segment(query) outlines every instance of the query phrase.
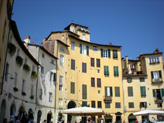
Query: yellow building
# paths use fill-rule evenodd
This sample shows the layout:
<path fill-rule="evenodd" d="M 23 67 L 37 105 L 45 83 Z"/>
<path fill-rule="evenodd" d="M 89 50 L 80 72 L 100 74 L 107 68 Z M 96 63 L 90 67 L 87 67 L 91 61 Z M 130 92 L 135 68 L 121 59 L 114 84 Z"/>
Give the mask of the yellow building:
<path fill-rule="evenodd" d="M 124 116 L 122 115 L 123 111 L 123 102 L 122 83 L 122 79 L 121 56 L 121 46 L 116 46 L 111 44 L 107 45 L 92 43 L 90 40 L 90 32 L 88 28 L 84 26 L 72 23 L 63 30 L 65 31 L 51 32 L 50 34 L 43 42 L 43 46 L 47 49 L 51 49 L 49 45 L 45 46 L 45 43 L 54 40 L 59 40 L 66 45 L 68 45 L 67 49 L 67 53 L 62 54 L 64 57 L 60 57 L 55 48 L 60 49 L 54 46 L 54 55 L 58 57 L 60 61 L 64 58 L 64 65 L 66 62 L 66 67 L 59 68 L 58 77 L 61 74 L 65 73 L 65 76 L 62 78 L 65 80 L 64 83 L 66 86 L 62 93 L 66 91 L 67 95 L 64 100 L 63 96 L 59 96 L 57 100 L 60 98 L 63 100 L 63 107 L 56 106 L 58 108 L 63 109 L 83 106 L 87 106 L 91 107 L 102 108 L 106 112 L 111 115 L 101 117 L 107 122 L 124 121 Z M 71 116 L 69 116 L 64 120 L 71 121 Z M 57 65 L 60 66 L 60 64 Z M 73 117 L 72 120 L 73 122 Z"/>
<path fill-rule="evenodd" d="M 137 119 L 138 121 L 145 120 L 149 116 L 139 116 L 135 117 L 132 113 L 142 110 L 154 109 L 158 110 L 160 109 L 164 109 L 162 106 L 163 104 L 164 92 L 163 75 L 163 62 L 162 53 L 161 51 L 160 53 L 158 49 L 153 52 L 154 53 L 144 54 L 140 54 L 140 56 L 136 59 L 138 60 L 132 60 L 127 58 L 127 55 L 125 59 L 122 59 L 123 79 L 123 86 L 124 104 L 124 108 L 125 122 L 131 122 L 136 120 Z M 150 114 L 149 118 L 150 120 L 154 117 L 156 118 L 155 119 L 159 120 L 161 116 L 157 115 L 157 116 L 151 116 Z"/>
<path fill-rule="evenodd" d="M 4 68 L 5 70 L 4 66 L 5 66 L 4 64 L 6 60 L 7 49 L 7 45 L 10 37 L 8 37 L 9 35 L 10 30 L 9 27 L 9 23 L 11 19 L 13 5 L 13 1 L 15 0 L 0 0 L 0 47 L 1 45 L 0 52 L 0 78 L 1 78 L 0 81 L 0 96 L 2 93 L 3 84 L 2 84 L 4 80 Z"/>

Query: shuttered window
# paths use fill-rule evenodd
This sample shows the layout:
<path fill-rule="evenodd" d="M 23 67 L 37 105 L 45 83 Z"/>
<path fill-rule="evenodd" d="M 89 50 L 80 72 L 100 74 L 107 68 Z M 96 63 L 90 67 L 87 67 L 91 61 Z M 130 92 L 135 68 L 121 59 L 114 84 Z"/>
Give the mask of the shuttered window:
<path fill-rule="evenodd" d="M 91 87 L 95 87 L 95 78 L 91 78 Z"/>
<path fill-rule="evenodd" d="M 134 108 L 134 103 L 133 102 L 129 102 L 129 108 Z"/>
<path fill-rule="evenodd" d="M 118 66 L 114 66 L 114 76 L 119 76 Z"/>
<path fill-rule="evenodd" d="M 115 87 L 115 97 L 120 97 L 120 87 Z"/>
<path fill-rule="evenodd" d="M 101 108 L 102 107 L 101 102 L 102 101 L 98 101 L 98 108 Z"/>
<path fill-rule="evenodd" d="M 116 59 L 118 58 L 117 51 L 118 50 L 113 50 L 113 58 Z"/>
<path fill-rule="evenodd" d="M 87 99 L 87 85 L 84 85 L 83 83 L 82 88 L 82 99 Z"/>
<path fill-rule="evenodd" d="M 109 66 L 104 66 L 104 74 L 105 76 L 109 76 Z"/>
<path fill-rule="evenodd" d="M 145 86 L 141 86 L 140 88 L 141 96 L 146 96 L 146 87 Z"/>
<path fill-rule="evenodd" d="M 115 103 L 115 108 L 121 108 L 121 104 L 118 102 Z"/>
<path fill-rule="evenodd" d="M 86 101 L 82 101 L 82 107 L 87 107 L 87 102 Z"/>
<path fill-rule="evenodd" d="M 97 65 L 97 67 L 100 67 L 100 59 L 96 59 Z"/>
<path fill-rule="evenodd" d="M 92 108 L 95 108 L 95 101 L 91 101 L 91 104 Z"/>
<path fill-rule="evenodd" d="M 131 96 L 133 96 L 133 87 L 128 87 L 128 94 L 129 98 Z"/>
<path fill-rule="evenodd" d="M 74 70 L 75 70 L 75 60 L 73 59 L 71 59 L 71 69 Z"/>
<path fill-rule="evenodd" d="M 110 108 L 110 102 L 105 102 L 105 108 Z"/>
<path fill-rule="evenodd" d="M 75 94 L 75 83 L 73 82 L 71 82 L 71 93 L 74 94 Z"/>
<path fill-rule="evenodd" d="M 112 87 L 105 87 L 105 96 L 113 96 L 113 94 Z"/>
<path fill-rule="evenodd" d="M 83 73 L 87 73 L 87 69 L 85 68 L 87 68 L 87 64 L 86 63 L 82 63 L 82 71 Z"/>
<path fill-rule="evenodd" d="M 80 54 L 85 54 L 89 55 L 89 46 L 87 46 L 80 44 Z"/>
<path fill-rule="evenodd" d="M 94 64 L 94 58 L 91 58 L 91 67 L 92 67 L 96 66 Z"/>
<path fill-rule="evenodd" d="M 106 57 L 110 58 L 110 49 L 101 49 L 101 57 Z"/>
<path fill-rule="evenodd" d="M 101 89 L 101 79 L 99 78 L 97 78 L 97 87 L 100 87 Z"/>

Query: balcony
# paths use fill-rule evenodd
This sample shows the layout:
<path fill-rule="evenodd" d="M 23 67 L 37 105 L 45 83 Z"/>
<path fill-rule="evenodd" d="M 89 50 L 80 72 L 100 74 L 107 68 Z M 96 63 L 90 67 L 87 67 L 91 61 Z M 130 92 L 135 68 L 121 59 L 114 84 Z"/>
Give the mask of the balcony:
<path fill-rule="evenodd" d="M 162 84 L 163 82 L 161 78 L 157 78 L 159 79 L 152 79 L 152 84 Z"/>
<path fill-rule="evenodd" d="M 162 103 L 164 101 L 162 99 L 156 98 L 155 101 L 155 103 Z"/>
<path fill-rule="evenodd" d="M 112 101 L 112 96 L 104 96 L 104 101 Z"/>

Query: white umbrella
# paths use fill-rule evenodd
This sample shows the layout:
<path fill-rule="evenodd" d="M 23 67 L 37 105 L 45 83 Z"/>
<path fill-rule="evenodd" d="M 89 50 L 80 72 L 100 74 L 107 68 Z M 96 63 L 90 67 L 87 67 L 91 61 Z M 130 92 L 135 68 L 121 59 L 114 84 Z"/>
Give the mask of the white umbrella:
<path fill-rule="evenodd" d="M 102 109 L 87 107 L 76 107 L 78 108 L 73 108 L 67 109 L 62 111 L 62 113 L 76 116 L 84 116 L 97 115 L 101 115 L 106 114 Z"/>
<path fill-rule="evenodd" d="M 137 112 L 133 113 L 133 115 L 151 115 L 164 114 L 164 111 L 160 110 L 144 110 Z"/>

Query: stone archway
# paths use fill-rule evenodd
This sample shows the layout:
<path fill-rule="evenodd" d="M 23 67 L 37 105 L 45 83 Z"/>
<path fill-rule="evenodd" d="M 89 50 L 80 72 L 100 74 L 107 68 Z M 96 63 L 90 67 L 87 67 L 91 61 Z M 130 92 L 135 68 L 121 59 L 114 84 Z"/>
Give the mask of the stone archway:
<path fill-rule="evenodd" d="M 28 111 L 28 119 L 31 121 L 35 120 L 34 119 L 33 113 L 34 115 L 34 113 L 32 109 L 30 108 Z"/>
<path fill-rule="evenodd" d="M 132 114 L 131 113 L 128 117 L 128 122 L 135 122 L 137 120 L 136 116 L 135 116 Z"/>
<path fill-rule="evenodd" d="M 74 101 L 70 101 L 68 104 L 67 108 L 69 109 L 70 108 L 75 108 L 76 107 L 76 103 Z M 67 122 L 70 123 L 72 118 L 72 116 L 71 115 L 67 115 Z"/>
<path fill-rule="evenodd" d="M 23 114 L 25 111 L 25 109 L 24 104 L 20 104 L 19 110 L 18 117 L 19 118 L 21 119 L 23 115 Z"/>
<path fill-rule="evenodd" d="M 10 121 L 12 122 L 13 121 L 14 123 L 15 119 L 16 107 L 14 103 L 13 103 L 10 108 Z"/>
<path fill-rule="evenodd" d="M 6 101 L 4 99 L 1 104 L 0 117 L 0 121 L 1 123 L 5 122 L 6 118 L 5 119 L 6 109 Z M 7 122 L 7 121 L 6 120 L 6 122 Z"/>
<path fill-rule="evenodd" d="M 40 109 L 37 114 L 37 123 L 40 123 L 41 121 L 41 117 L 42 113 Z"/>
<path fill-rule="evenodd" d="M 49 113 L 47 115 L 47 123 L 50 123 L 52 116 L 52 112 L 50 110 Z"/>

